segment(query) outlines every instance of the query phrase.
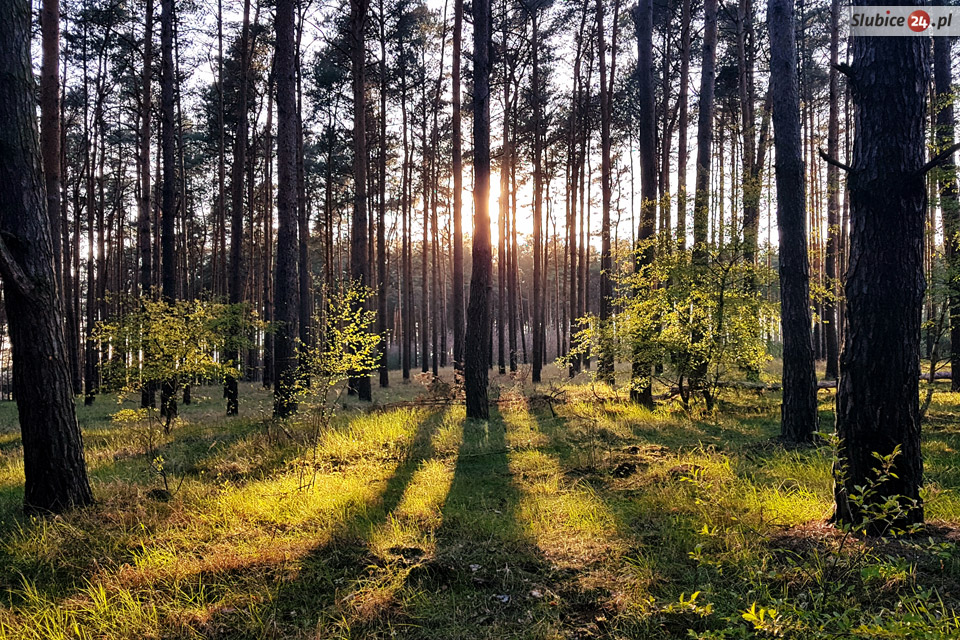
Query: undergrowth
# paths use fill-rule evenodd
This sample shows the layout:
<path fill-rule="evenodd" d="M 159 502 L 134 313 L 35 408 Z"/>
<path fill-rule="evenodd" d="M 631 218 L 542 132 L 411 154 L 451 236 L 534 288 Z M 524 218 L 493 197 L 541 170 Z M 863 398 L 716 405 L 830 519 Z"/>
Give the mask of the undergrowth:
<path fill-rule="evenodd" d="M 832 502 L 831 447 L 787 449 L 776 442 L 778 394 L 729 393 L 709 418 L 665 401 L 655 412 L 630 405 L 606 387 L 582 383 L 532 388 L 518 376 L 497 382 L 498 409 L 487 423 L 467 422 L 455 396 L 427 398 L 432 388 L 396 382 L 378 410 L 345 398 L 336 417 L 315 439 L 309 419 L 279 424 L 269 419 L 269 393 L 246 385 L 241 417 L 227 420 L 217 397 L 186 408 L 170 435 L 134 419 L 110 421 L 120 408 L 105 398 L 79 409 L 97 505 L 65 516 L 41 519 L 22 517 L 22 459 L 12 403 L 0 407 L 0 638 L 843 638 L 960 638 L 960 558 L 957 548 L 960 500 L 957 496 L 960 394 L 935 393 L 924 435 L 927 527 L 921 533 L 872 539 L 828 525 Z M 832 397 L 821 391 L 823 425 L 832 421 Z"/>

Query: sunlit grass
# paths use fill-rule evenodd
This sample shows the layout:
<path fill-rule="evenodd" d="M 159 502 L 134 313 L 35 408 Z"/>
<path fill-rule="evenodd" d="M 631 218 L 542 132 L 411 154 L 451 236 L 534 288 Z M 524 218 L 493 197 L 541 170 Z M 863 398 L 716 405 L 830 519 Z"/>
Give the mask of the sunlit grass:
<path fill-rule="evenodd" d="M 488 422 L 467 422 L 461 405 L 426 407 L 415 399 L 426 392 L 422 385 L 397 383 L 383 398 L 384 408 L 367 412 L 352 398 L 327 428 L 309 415 L 280 429 L 268 419 L 269 393 L 247 386 L 240 418 L 226 420 L 213 388 L 199 404 L 183 408 L 183 422 L 168 436 L 113 424 L 108 418 L 119 406 L 106 398 L 79 410 L 97 506 L 57 518 L 29 519 L 21 515 L 23 467 L 10 403 L 0 406 L 0 638 L 349 638 L 382 637 L 449 638 L 687 637 L 688 628 L 723 627 L 669 607 L 695 590 L 733 621 L 753 600 L 786 590 L 771 540 L 784 533 L 822 525 L 832 508 L 832 454 L 827 448 L 787 449 L 775 442 L 779 401 L 777 394 L 727 393 L 717 414 L 708 416 L 667 401 L 653 411 L 632 405 L 609 387 L 567 382 L 560 370 L 533 394 L 530 383 L 499 377 L 501 403 Z M 927 482 L 924 494 L 927 519 L 959 524 L 960 431 L 950 418 L 958 409 L 960 394 L 936 393 L 924 442 Z M 960 573 L 954 548 L 937 578 L 955 585 Z M 173 497 L 157 498 L 163 483 L 151 458 L 162 455 Z M 832 394 L 821 392 L 823 427 L 831 428 Z M 758 576 L 766 581 L 762 594 L 743 586 Z"/>

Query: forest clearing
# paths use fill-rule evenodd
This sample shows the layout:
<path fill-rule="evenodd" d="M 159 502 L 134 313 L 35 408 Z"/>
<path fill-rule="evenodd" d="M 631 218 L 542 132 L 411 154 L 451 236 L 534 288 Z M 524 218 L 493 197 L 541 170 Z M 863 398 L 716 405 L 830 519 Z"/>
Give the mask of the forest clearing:
<path fill-rule="evenodd" d="M 957 553 L 960 500 L 955 492 L 960 432 L 954 419 L 960 399 L 939 382 L 924 439 L 928 531 L 910 542 L 850 540 L 824 522 L 832 510 L 831 447 L 785 448 L 776 441 L 778 393 L 726 392 L 718 415 L 697 418 L 670 404 L 652 412 L 615 397 L 605 386 L 569 383 L 550 371 L 551 403 L 531 395 L 531 386 L 502 376 L 497 406 L 488 424 L 465 422 L 462 407 L 416 383 L 397 386 L 383 402 L 405 406 L 371 410 L 347 400 L 332 428 L 313 441 L 308 420 L 283 430 L 269 420 L 271 398 L 258 388 L 242 389 L 258 399 L 236 419 L 225 419 L 208 398 L 184 410 L 181 424 L 167 437 L 157 424 L 135 428 L 111 422 L 104 406 L 79 409 L 97 506 L 53 519 L 23 519 L 20 460 L 9 450 L 17 438 L 9 403 L 2 406 L 2 580 L 9 592 L 0 616 L 0 637 L 21 638 L 672 638 L 855 637 L 952 638 L 959 634 L 960 558 Z M 820 391 L 821 419 L 829 428 L 833 391 Z M 761 608 L 769 612 L 761 621 L 743 617 Z"/>

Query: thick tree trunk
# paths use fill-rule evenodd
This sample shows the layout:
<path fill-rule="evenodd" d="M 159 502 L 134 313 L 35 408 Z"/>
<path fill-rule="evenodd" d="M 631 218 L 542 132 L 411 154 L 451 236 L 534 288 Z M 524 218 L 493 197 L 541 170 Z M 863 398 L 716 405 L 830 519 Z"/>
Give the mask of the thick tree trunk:
<path fill-rule="evenodd" d="M 277 89 L 277 145 L 278 195 L 277 206 L 278 218 L 274 314 L 276 325 L 274 344 L 275 379 L 274 386 L 274 416 L 280 418 L 290 417 L 297 409 L 295 391 L 298 363 L 296 345 L 299 315 L 298 253 L 297 142 L 298 119 L 296 97 L 295 32 L 295 0 L 278 0 L 275 19 L 276 45 L 274 71 Z"/>
<path fill-rule="evenodd" d="M 950 359 L 952 376 L 951 381 L 951 391 L 960 391 L 960 270 L 960 206 L 955 163 L 952 155 L 938 171 L 939 192 L 944 231 L 944 244 L 949 276 Z M 934 37 L 934 70 L 936 95 L 937 147 L 941 150 L 948 148 L 954 143 L 954 121 L 951 55 L 952 44 L 950 37 Z"/>
<path fill-rule="evenodd" d="M 31 4 L 25 0 L 10 0 L 0 4 L 0 95 L 0 175 L 0 264 L 6 312 L 13 355 L 13 387 L 18 409 L 24 458 L 25 490 L 24 507 L 27 512 L 59 512 L 94 501 L 86 475 L 81 434 L 76 418 L 67 361 L 61 298 L 58 294 L 48 204 L 45 196 L 35 109 L 35 87 L 32 73 L 30 44 Z"/>
<path fill-rule="evenodd" d="M 929 82 L 929 43 L 920 38 L 854 37 L 850 72 L 855 106 L 855 136 L 848 190 L 850 201 L 850 263 L 846 285 L 847 324 L 837 397 L 837 432 L 840 442 L 835 519 L 842 523 L 863 524 L 868 512 L 895 495 L 905 513 L 894 526 L 923 522 L 923 508 L 919 493 L 922 482 L 918 385 L 921 310 L 925 287 L 922 263 L 927 196 L 924 177 L 926 92 Z M 861 506 L 852 497 L 877 477 L 880 462 L 874 455 L 888 456 L 900 447 L 891 472 Z M 882 533 L 887 523 L 866 522 L 870 533 Z"/>
<path fill-rule="evenodd" d="M 240 70 L 236 128 L 231 175 L 231 200 L 228 297 L 230 305 L 238 305 L 243 301 L 244 287 L 246 280 L 246 266 L 243 253 L 244 206 L 243 197 L 243 174 L 246 164 L 248 137 L 248 99 L 250 68 L 250 0 L 244 0 L 240 41 Z M 239 411 L 239 395 L 237 374 L 227 373 L 225 382 L 226 415 L 237 415 Z M 230 328 L 226 357 L 236 367 L 240 368 L 240 343 L 242 339 L 242 328 L 238 325 Z"/>
<path fill-rule="evenodd" d="M 351 0 L 350 9 L 351 60 L 353 96 L 353 149 L 354 153 L 353 164 L 354 189 L 350 263 L 353 286 L 369 287 L 368 236 L 366 175 L 367 163 L 366 132 L 365 55 L 364 27 L 368 11 L 369 0 Z M 368 375 L 360 375 L 351 379 L 350 384 L 362 401 L 371 401 L 371 382 Z M 361 300 L 360 305 L 365 306 L 365 302 Z"/>
<path fill-rule="evenodd" d="M 489 55 L 491 32 L 490 0 L 473 0 L 474 38 L 473 56 L 474 75 L 474 200 L 473 264 L 470 287 L 465 340 L 465 376 L 466 414 L 468 418 L 485 419 L 489 418 L 488 391 L 488 360 L 490 349 L 490 300 L 492 277 L 492 258 L 489 210 L 490 150 L 490 68 Z"/>
<path fill-rule="evenodd" d="M 784 346 L 783 357 L 783 400 L 781 410 L 781 434 L 783 439 L 792 442 L 810 442 L 818 425 L 816 376 L 810 331 L 809 272 L 806 239 L 806 216 L 798 86 L 796 74 L 796 50 L 792 0 L 768 0 L 768 16 L 771 44 L 771 84 L 776 156 L 775 167 L 777 186 L 777 216 L 779 233 L 781 316 Z"/>
<path fill-rule="evenodd" d="M 162 64 L 161 79 L 161 151 L 163 163 L 161 202 L 161 286 L 163 298 L 169 303 L 177 299 L 177 287 L 175 255 L 176 231 L 176 182 L 175 135 L 175 104 L 174 93 L 175 71 L 173 61 L 173 22 L 174 0 L 162 0 L 161 41 Z M 161 411 L 168 423 L 177 416 L 177 381 L 173 379 L 163 380 L 161 387 Z"/>

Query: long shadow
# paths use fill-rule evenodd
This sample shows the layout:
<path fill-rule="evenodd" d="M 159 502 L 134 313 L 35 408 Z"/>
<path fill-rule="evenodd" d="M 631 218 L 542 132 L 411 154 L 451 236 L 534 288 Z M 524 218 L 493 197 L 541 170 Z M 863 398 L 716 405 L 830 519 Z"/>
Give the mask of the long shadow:
<path fill-rule="evenodd" d="M 415 474 L 423 462 L 431 458 L 434 452 L 432 440 L 442 414 L 438 412 L 424 416 L 419 422 L 411 444 L 379 494 L 372 502 L 354 509 L 345 520 L 338 522 L 327 540 L 296 561 L 296 578 L 286 581 L 279 567 L 248 567 L 246 571 L 272 570 L 275 578 L 273 601 L 251 606 L 258 609 L 252 617 L 261 620 L 267 619 L 275 637 L 286 637 L 282 629 L 294 634 L 316 628 L 323 623 L 338 619 L 337 603 L 343 592 L 373 568 L 382 567 L 386 561 L 372 553 L 369 547 L 370 538 L 377 528 L 385 524 L 399 505 Z M 221 620 L 213 619 L 208 626 L 229 628 L 229 638 L 263 637 L 260 629 L 243 630 L 243 617 L 234 612 L 219 614 Z M 229 574 L 205 576 L 206 581 L 231 581 L 236 577 Z"/>
<path fill-rule="evenodd" d="M 389 514 L 397 505 L 420 462 L 432 455 L 431 438 L 436 427 L 437 415 L 429 415 L 420 420 L 412 443 L 380 494 L 378 503 L 354 509 L 349 520 L 338 524 L 334 537 L 335 542 L 316 549 L 304 559 L 298 584 L 284 585 L 281 612 L 304 610 L 299 604 L 310 603 L 308 610 L 317 608 L 317 596 L 327 604 L 336 588 L 355 567 L 365 568 L 368 557 L 361 543 L 375 527 L 385 522 Z M 95 566 L 54 563 L 32 554 L 25 557 L 8 544 L 8 536 L 22 535 L 27 542 L 44 523 L 40 520 L 27 518 L 21 512 L 23 486 L 8 486 L 0 489 L 0 533 L 4 544 L 0 544 L 0 587 L 7 595 L 0 601 L 12 606 L 18 601 L 17 591 L 22 587 L 20 576 L 28 576 L 35 590 L 47 600 L 58 602 L 78 592 L 95 570 Z M 86 557 L 113 566 L 132 563 L 139 548 L 140 534 L 127 544 L 111 546 L 109 533 L 97 537 L 97 525 L 88 519 L 101 520 L 106 529 L 121 526 L 99 505 L 77 515 L 86 521 L 64 543 L 90 548 L 89 553 L 62 550 L 69 557 Z M 92 469 L 89 474 L 94 483 L 151 473 L 149 455 L 139 454 L 135 456 L 124 456 Z M 188 461 L 197 464 L 217 454 L 200 445 L 208 438 L 193 435 L 187 443 L 174 441 L 157 450 L 158 454 L 178 458 L 181 465 Z M 194 576 L 209 594 L 219 585 L 226 586 L 244 578 L 238 573 L 259 571 L 255 564 L 241 570 L 217 572 Z M 174 512 L 157 501 L 148 498 L 147 508 L 159 512 L 151 515 L 151 523 L 162 526 L 164 511 Z M 238 441 L 256 429 L 241 429 L 231 438 L 211 436 L 226 444 Z M 276 574 L 278 566 L 265 565 L 259 569 L 269 575 Z M 214 628 L 220 624 L 213 620 L 207 628 Z"/>
<path fill-rule="evenodd" d="M 450 488 L 441 510 L 442 522 L 436 533 L 435 556 L 408 577 L 409 587 L 423 594 L 417 605 L 409 613 L 418 627 L 409 637 L 480 638 L 538 637 L 537 631 L 556 624 L 556 613 L 544 601 L 546 586 L 554 582 L 551 568 L 517 517 L 522 496 L 509 467 L 505 420 L 494 410 L 489 421 L 465 421 Z M 465 601 L 471 602 L 470 606 L 456 606 Z"/>

